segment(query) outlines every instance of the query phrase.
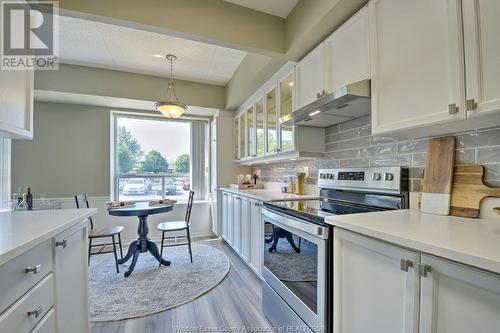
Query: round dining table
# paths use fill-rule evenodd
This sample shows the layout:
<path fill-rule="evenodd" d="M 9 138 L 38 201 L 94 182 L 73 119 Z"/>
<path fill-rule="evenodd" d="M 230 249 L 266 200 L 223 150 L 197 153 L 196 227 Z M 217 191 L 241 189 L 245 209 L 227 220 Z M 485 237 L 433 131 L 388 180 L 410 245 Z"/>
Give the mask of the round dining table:
<path fill-rule="evenodd" d="M 150 206 L 148 202 L 139 202 L 132 206 L 128 206 L 113 208 L 109 208 L 109 214 L 113 216 L 122 216 L 126 217 L 137 216 L 139 221 L 137 231 L 138 239 L 130 244 L 126 256 L 118 260 L 118 264 L 123 264 L 132 258 L 131 264 L 128 270 L 124 273 L 125 277 L 130 276 L 134 269 L 140 254 L 148 252 L 162 265 L 169 266 L 170 262 L 161 257 L 156 244 L 148 238 L 149 228 L 147 219 L 149 215 L 158 214 L 168 212 L 173 210 L 173 205 L 156 205 Z"/>

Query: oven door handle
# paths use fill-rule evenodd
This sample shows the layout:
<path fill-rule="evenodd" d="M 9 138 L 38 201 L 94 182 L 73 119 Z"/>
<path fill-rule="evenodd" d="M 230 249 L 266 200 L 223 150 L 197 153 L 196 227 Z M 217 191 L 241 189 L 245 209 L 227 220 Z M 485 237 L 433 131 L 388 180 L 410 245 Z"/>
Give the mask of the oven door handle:
<path fill-rule="evenodd" d="M 269 219 L 274 222 L 281 225 L 286 226 L 300 230 L 308 234 L 317 238 L 324 239 L 328 239 L 328 227 L 321 226 L 313 223 L 302 221 L 293 217 L 283 214 L 272 211 L 265 208 L 262 210 L 262 214 Z"/>

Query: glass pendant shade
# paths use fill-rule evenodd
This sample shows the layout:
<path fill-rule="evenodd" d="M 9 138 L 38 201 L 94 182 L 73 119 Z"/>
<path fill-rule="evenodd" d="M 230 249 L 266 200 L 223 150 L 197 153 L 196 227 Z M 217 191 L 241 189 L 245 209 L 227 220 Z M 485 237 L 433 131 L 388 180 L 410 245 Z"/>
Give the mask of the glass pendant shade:
<path fill-rule="evenodd" d="M 162 113 L 166 118 L 177 118 L 181 116 L 186 110 L 187 107 L 184 104 L 175 102 L 157 102 L 155 105 L 156 109 Z"/>
<path fill-rule="evenodd" d="M 155 108 L 163 114 L 167 118 L 177 118 L 184 114 L 187 108 L 185 104 L 179 102 L 175 91 L 175 87 L 173 77 L 173 61 L 177 59 L 176 55 L 168 54 L 166 57 L 167 60 L 170 61 L 171 67 L 171 75 L 170 80 L 168 84 L 169 96 L 169 101 L 160 101 L 155 103 Z"/>

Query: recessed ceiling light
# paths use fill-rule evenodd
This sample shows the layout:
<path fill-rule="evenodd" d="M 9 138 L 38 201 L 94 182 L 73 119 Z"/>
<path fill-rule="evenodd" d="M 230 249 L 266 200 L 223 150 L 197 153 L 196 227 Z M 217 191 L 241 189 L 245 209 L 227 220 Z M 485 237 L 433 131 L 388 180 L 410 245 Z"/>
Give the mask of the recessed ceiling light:
<path fill-rule="evenodd" d="M 158 58 L 162 58 L 165 56 L 160 54 L 159 54 L 155 54 L 151 56 Z"/>
<path fill-rule="evenodd" d="M 295 161 L 297 159 L 293 158 L 290 158 L 290 161 Z"/>
<path fill-rule="evenodd" d="M 289 84 L 290 87 L 294 85 L 294 83 L 292 80 Z"/>
<path fill-rule="evenodd" d="M 310 116 L 313 116 L 320 113 L 322 111 L 318 110 L 316 111 L 312 112 L 308 115 Z"/>

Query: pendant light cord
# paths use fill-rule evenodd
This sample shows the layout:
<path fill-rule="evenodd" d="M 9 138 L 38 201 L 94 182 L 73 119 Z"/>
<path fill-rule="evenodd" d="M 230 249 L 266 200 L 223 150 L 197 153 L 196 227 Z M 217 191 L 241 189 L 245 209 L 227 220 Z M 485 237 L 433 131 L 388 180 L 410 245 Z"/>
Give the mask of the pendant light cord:
<path fill-rule="evenodd" d="M 173 76 L 173 64 L 174 58 L 169 58 L 171 59 L 166 58 L 170 61 L 170 65 L 171 73 L 170 80 L 168 85 L 169 91 L 169 97 L 170 101 L 174 101 L 178 103 L 179 100 L 176 94 L 174 81 Z"/>

